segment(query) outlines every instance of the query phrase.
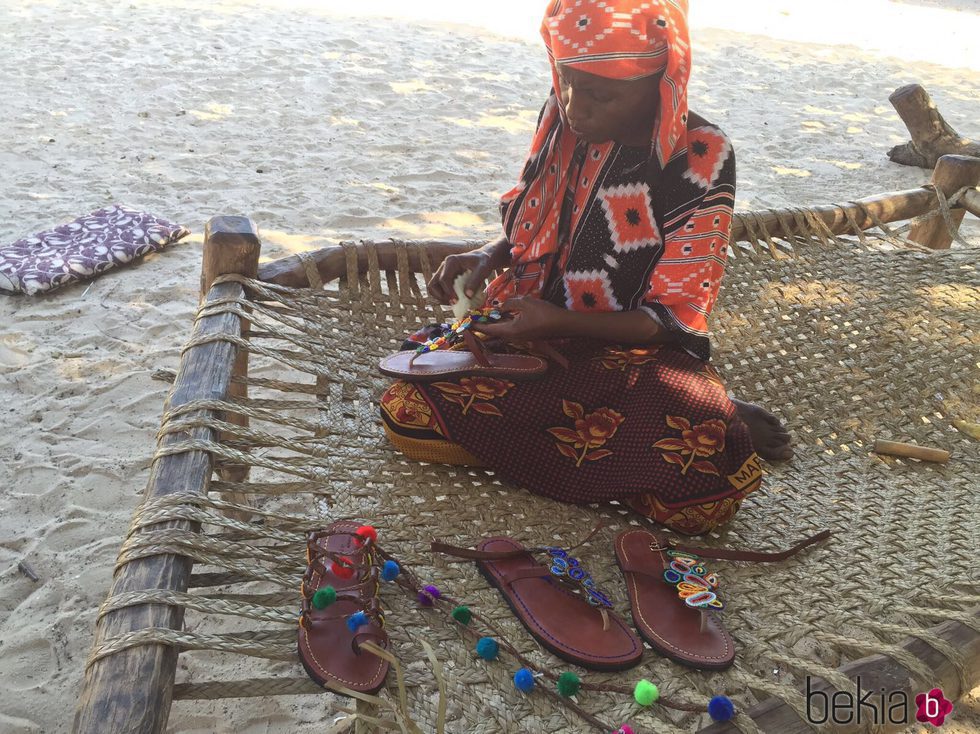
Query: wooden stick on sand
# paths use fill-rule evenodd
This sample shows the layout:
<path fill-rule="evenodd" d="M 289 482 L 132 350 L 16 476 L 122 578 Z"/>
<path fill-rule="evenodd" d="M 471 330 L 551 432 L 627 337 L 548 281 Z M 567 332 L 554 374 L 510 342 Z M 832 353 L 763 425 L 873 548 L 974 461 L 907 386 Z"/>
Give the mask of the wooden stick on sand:
<path fill-rule="evenodd" d="M 949 451 L 912 444 L 876 439 L 872 451 L 879 454 L 919 459 L 925 461 L 944 463 L 948 461 L 951 455 Z"/>

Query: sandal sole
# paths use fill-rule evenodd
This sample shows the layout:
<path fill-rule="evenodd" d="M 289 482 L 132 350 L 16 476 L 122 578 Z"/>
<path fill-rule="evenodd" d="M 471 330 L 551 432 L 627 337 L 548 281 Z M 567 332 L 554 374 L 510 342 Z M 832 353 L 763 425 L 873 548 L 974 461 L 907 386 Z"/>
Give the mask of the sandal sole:
<path fill-rule="evenodd" d="M 735 654 L 734 643 L 729 632 L 716 621 L 724 638 L 731 646 L 731 656 L 720 662 L 702 662 L 683 657 L 664 646 L 661 642 L 647 634 L 643 625 L 637 621 L 638 617 L 637 604 L 632 593 L 630 593 L 630 612 L 636 629 L 642 639 L 658 654 L 691 669 L 709 671 L 719 671 L 728 669 L 734 664 Z M 630 578 L 635 573 L 624 569 L 620 559 L 620 539 L 622 532 L 616 539 L 614 547 L 616 563 L 624 577 L 628 589 L 630 589 Z M 680 603 L 673 594 L 670 601 Z"/>
<path fill-rule="evenodd" d="M 477 561 L 476 565 L 479 572 L 487 581 L 504 599 L 513 614 L 521 623 L 529 633 L 539 644 L 557 657 L 561 659 L 586 669 L 604 672 L 616 672 L 628 670 L 637 666 L 642 660 L 643 649 L 642 645 L 638 646 L 639 652 L 635 658 L 623 663 L 613 664 L 604 664 L 589 660 L 574 657 L 538 634 L 524 619 L 519 612 L 510 596 L 502 587 L 495 577 L 486 566 L 486 562 Z M 573 596 L 569 591 L 569 596 Z"/>

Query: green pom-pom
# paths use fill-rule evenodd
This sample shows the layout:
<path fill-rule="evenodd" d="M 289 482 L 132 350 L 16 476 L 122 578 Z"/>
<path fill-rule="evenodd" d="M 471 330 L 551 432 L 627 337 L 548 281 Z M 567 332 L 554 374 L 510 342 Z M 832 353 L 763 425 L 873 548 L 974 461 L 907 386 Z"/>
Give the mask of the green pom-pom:
<path fill-rule="evenodd" d="M 316 609 L 321 610 L 329 606 L 335 602 L 337 598 L 337 591 L 331 586 L 327 586 L 315 592 L 312 598 L 312 604 Z"/>
<path fill-rule="evenodd" d="M 560 695 L 564 697 L 569 698 L 576 695 L 580 689 L 581 685 L 581 680 L 575 673 L 567 671 L 561 674 L 557 681 L 557 688 Z"/>
<path fill-rule="evenodd" d="M 464 625 L 468 625 L 472 619 L 472 612 L 467 606 L 463 605 L 454 608 L 451 613 L 452 617 L 457 621 Z"/>
<path fill-rule="evenodd" d="M 634 697 L 637 703 L 643 706 L 649 706 L 656 702 L 659 698 L 660 694 L 657 686 L 648 680 L 641 680 L 637 682 L 634 691 Z"/>

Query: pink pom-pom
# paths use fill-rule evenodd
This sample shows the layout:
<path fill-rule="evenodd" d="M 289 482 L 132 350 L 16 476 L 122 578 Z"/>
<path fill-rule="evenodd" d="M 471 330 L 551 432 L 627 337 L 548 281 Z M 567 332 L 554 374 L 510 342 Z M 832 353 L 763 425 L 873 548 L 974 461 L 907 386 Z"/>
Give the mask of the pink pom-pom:
<path fill-rule="evenodd" d="M 617 729 L 613 734 L 635 734 L 633 729 L 628 724 L 624 724 Z"/>

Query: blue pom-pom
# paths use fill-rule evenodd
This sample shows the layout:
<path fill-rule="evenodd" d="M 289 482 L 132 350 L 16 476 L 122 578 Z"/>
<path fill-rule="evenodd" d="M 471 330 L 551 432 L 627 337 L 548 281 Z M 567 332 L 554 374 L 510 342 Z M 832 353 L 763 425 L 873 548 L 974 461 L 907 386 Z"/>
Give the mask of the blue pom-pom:
<path fill-rule="evenodd" d="M 721 722 L 727 721 L 733 718 L 735 712 L 735 708 L 733 702 L 728 697 L 719 695 L 714 697 L 709 701 L 708 708 L 708 712 L 713 720 Z"/>
<path fill-rule="evenodd" d="M 381 576 L 382 580 L 389 582 L 393 581 L 400 573 L 400 566 L 395 560 L 386 560 L 381 570 Z"/>
<path fill-rule="evenodd" d="M 515 673 L 514 678 L 514 685 L 520 692 L 528 693 L 534 688 L 535 682 L 532 672 L 526 668 L 522 668 Z"/>
<path fill-rule="evenodd" d="M 482 658 L 486 660 L 494 660 L 498 657 L 499 651 L 499 645 L 492 637 L 483 637 L 477 642 L 476 649 L 477 654 Z"/>
<path fill-rule="evenodd" d="M 361 626 L 368 624 L 369 620 L 366 613 L 362 611 L 359 611 L 349 616 L 346 622 L 349 630 L 352 632 L 356 632 Z"/>

